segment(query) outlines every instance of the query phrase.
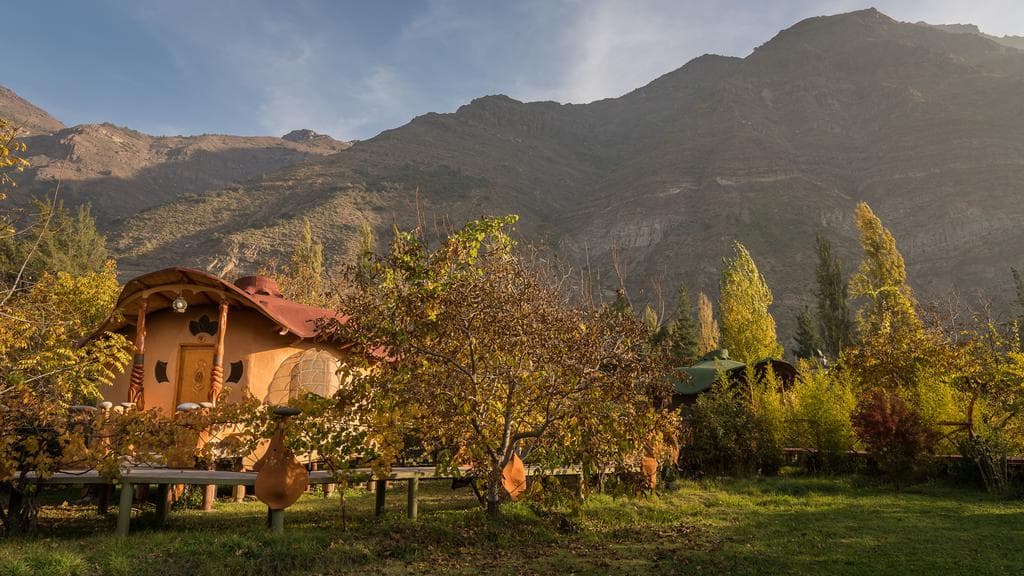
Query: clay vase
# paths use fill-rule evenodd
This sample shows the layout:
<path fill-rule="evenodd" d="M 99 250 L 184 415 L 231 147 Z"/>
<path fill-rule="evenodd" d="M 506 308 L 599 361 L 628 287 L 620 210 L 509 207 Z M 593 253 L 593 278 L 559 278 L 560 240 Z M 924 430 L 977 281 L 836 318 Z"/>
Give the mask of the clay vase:
<path fill-rule="evenodd" d="M 522 461 L 517 454 L 513 454 L 512 458 L 502 470 L 502 485 L 513 501 L 517 501 L 526 490 L 526 472 Z"/>
<path fill-rule="evenodd" d="M 648 490 L 654 490 L 657 484 L 658 468 L 658 463 L 656 459 L 650 455 L 645 455 L 641 461 L 641 470 L 644 482 L 644 488 Z"/>
<path fill-rule="evenodd" d="M 284 426 L 279 424 L 263 458 L 255 483 L 255 496 L 273 510 L 284 509 L 292 505 L 307 489 L 309 477 L 306 468 L 299 463 L 284 443 Z"/>

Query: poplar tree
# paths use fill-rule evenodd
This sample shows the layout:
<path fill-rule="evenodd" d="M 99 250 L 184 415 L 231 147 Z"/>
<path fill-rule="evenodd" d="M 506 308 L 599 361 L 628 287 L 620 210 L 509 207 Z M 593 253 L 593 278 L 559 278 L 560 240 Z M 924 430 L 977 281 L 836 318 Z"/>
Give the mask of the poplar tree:
<path fill-rule="evenodd" d="M 867 299 L 857 313 L 857 326 L 861 338 L 870 337 L 886 329 L 899 327 L 914 330 L 921 329 L 921 322 L 916 312 L 916 302 L 907 280 L 904 258 L 897 248 L 893 235 L 882 224 L 880 220 L 866 203 L 859 202 L 856 209 L 856 223 L 860 232 L 860 242 L 865 254 L 859 269 L 850 280 L 850 291 L 853 297 Z"/>
<path fill-rule="evenodd" d="M 318 241 L 314 240 L 309 220 L 305 220 L 303 238 L 295 248 L 288 267 L 288 276 L 284 292 L 290 298 L 309 305 L 317 305 L 323 302 L 323 245 Z"/>
<path fill-rule="evenodd" d="M 818 326 L 808 306 L 804 306 L 797 317 L 797 329 L 794 339 L 797 347 L 794 353 L 797 358 L 802 359 L 812 359 L 817 358 L 819 349 L 820 351 L 823 345 L 818 330 Z"/>
<path fill-rule="evenodd" d="M 720 333 L 718 324 L 713 312 L 712 302 L 705 293 L 700 292 L 698 298 L 698 355 L 702 357 L 707 354 L 719 348 Z"/>
<path fill-rule="evenodd" d="M 681 286 L 677 295 L 676 312 L 675 318 L 669 328 L 669 356 L 673 366 L 690 366 L 700 357 L 698 342 L 697 327 L 693 317 L 693 309 L 688 290 L 685 286 Z"/>
<path fill-rule="evenodd" d="M 852 327 L 848 301 L 849 300 L 847 284 L 843 276 L 841 262 L 837 256 L 833 256 L 830 241 L 821 235 L 817 236 L 818 265 L 816 270 L 817 290 L 817 318 L 818 324 L 815 328 L 821 344 L 821 349 L 831 358 L 837 358 L 843 346 L 850 342 Z"/>
<path fill-rule="evenodd" d="M 735 258 L 725 259 L 721 278 L 719 307 L 722 323 L 722 343 L 730 352 L 730 356 L 748 364 L 764 358 L 780 358 L 784 350 L 777 340 L 775 322 L 768 309 L 774 299 L 763 276 L 758 270 L 748 250 L 740 242 L 734 242 Z"/>

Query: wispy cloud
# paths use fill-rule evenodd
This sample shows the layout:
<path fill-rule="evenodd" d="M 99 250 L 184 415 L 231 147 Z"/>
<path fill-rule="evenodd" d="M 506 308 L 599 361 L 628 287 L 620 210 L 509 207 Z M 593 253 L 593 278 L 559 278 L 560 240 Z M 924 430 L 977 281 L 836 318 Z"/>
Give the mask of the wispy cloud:
<path fill-rule="evenodd" d="M 64 60 L 32 50 L 4 74 L 25 85 L 38 75 L 38 70 L 53 69 L 52 78 L 92 79 L 92 87 L 46 98 L 57 114 L 73 119 L 104 120 L 161 131 L 260 133 L 280 134 L 296 128 L 309 128 L 341 138 L 367 138 L 428 111 L 447 112 L 478 95 L 504 93 L 519 99 L 582 102 L 622 95 L 706 52 L 742 56 L 802 18 L 863 8 L 864 0 L 526 0 L 505 3 L 462 0 L 428 0 L 423 3 L 342 3 L 326 0 L 299 0 L 287 3 L 270 0 L 179 0 L 173 3 L 108 0 L 87 11 L 51 10 L 51 16 L 66 28 L 63 37 L 87 27 L 90 43 L 69 48 L 85 53 L 63 68 Z M 899 20 L 939 23 L 972 22 L 988 33 L 1024 35 L 1024 0 L 871 0 L 880 10 Z M 13 28 L 26 39 L 45 33 L 32 27 L 47 18 L 26 16 Z M 106 50 L 88 54 L 97 41 L 128 36 L 133 44 L 106 43 Z M 59 22 L 63 15 L 100 13 L 93 22 Z M 97 62 L 97 70 L 82 74 L 80 62 Z M 43 10 L 28 4 L 26 11 L 34 14 Z"/>

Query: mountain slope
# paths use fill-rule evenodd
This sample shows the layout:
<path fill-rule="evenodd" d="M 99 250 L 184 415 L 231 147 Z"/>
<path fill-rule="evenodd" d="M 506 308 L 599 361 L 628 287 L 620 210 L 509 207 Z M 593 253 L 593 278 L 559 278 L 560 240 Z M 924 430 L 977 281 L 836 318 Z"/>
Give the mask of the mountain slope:
<path fill-rule="evenodd" d="M 520 213 L 519 234 L 582 269 L 605 291 L 616 287 L 610 263 L 614 258 L 637 303 L 658 300 L 656 288 L 669 295 L 681 281 L 715 295 L 721 261 L 735 238 L 747 244 L 776 294 L 775 312 L 784 334 L 791 332 L 796 309 L 812 300 L 815 234 L 830 236 L 850 271 L 859 257 L 852 217 L 855 202 L 866 199 L 893 231 L 906 256 L 912 282 L 924 301 L 959 290 L 967 300 L 979 292 L 992 296 L 997 310 L 1010 289 L 1008 267 L 1024 265 L 1024 97 L 1024 53 L 981 36 L 898 22 L 872 9 L 797 22 L 743 59 L 706 55 L 624 96 L 583 105 L 519 102 L 503 96 L 481 97 L 451 114 L 428 114 L 339 153 L 282 168 L 212 194 L 188 195 L 123 221 L 112 238 L 123 269 L 133 273 L 172 264 L 190 264 L 233 275 L 286 259 L 307 217 L 335 260 L 351 259 L 362 221 L 373 224 L 384 241 L 393 222 L 407 227 L 421 221 L 431 233 L 481 214 Z"/>
<path fill-rule="evenodd" d="M 6 87 L 0 86 L 0 117 L 19 127 L 22 135 L 48 134 L 63 129 L 64 125 L 46 112 L 27 101 Z"/>
<path fill-rule="evenodd" d="M 50 196 L 59 177 L 62 181 L 61 194 L 66 204 L 75 205 L 88 202 L 101 224 L 106 225 L 115 220 L 171 201 L 185 194 L 195 194 L 219 189 L 299 162 L 344 150 L 350 144 L 307 130 L 296 130 L 281 138 L 216 135 L 157 137 L 110 124 L 86 124 L 69 128 L 7 89 L 0 86 L 0 116 L 22 127 L 30 166 L 18 178 L 19 186 L 11 200 L 24 206 L 33 197 Z"/>

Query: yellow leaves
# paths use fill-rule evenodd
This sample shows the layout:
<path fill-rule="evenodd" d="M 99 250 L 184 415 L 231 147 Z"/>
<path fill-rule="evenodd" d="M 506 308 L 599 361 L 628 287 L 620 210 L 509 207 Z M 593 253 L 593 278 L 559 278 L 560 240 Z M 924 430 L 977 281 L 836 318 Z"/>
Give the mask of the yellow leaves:
<path fill-rule="evenodd" d="M 14 138 L 17 136 L 18 128 L 12 125 L 7 121 L 0 118 L 0 187 L 7 185 L 13 187 L 17 184 L 8 176 L 8 172 L 20 172 L 29 165 L 28 161 L 18 155 L 28 150 L 24 143 L 14 142 Z"/>

